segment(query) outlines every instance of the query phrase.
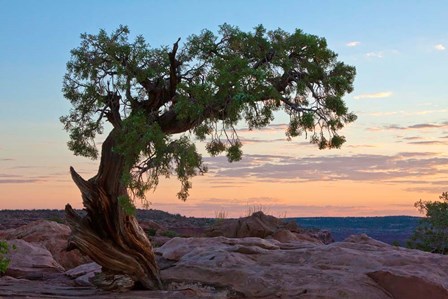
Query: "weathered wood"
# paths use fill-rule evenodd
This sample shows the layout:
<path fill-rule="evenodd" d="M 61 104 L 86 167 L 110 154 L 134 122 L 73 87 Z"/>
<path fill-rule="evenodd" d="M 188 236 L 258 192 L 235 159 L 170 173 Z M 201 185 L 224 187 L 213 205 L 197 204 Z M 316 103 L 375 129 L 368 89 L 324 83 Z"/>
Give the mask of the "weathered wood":
<path fill-rule="evenodd" d="M 121 156 L 112 150 L 115 143 L 113 130 L 103 144 L 101 162 L 97 175 L 88 180 L 84 180 L 71 166 L 70 171 L 73 180 L 81 192 L 83 202 L 87 215 L 81 218 L 68 203 L 66 207 L 66 217 L 72 231 L 69 241 L 68 249 L 77 248 L 97 263 L 102 266 L 103 273 L 108 273 L 97 278 L 97 286 L 107 289 L 114 289 L 121 290 L 125 287 L 131 287 L 130 280 L 135 282 L 135 286 L 151 289 L 161 289 L 160 275 L 151 244 L 133 215 L 126 215 L 118 202 L 118 197 L 127 195 L 126 190 L 121 183 L 121 177 L 123 173 L 123 160 Z"/>

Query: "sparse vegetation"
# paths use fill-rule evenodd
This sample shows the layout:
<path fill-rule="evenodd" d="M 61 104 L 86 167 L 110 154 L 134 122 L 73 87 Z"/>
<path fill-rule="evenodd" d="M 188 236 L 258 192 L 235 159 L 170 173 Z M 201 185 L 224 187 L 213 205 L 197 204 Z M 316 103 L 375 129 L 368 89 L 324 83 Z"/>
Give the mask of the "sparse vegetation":
<path fill-rule="evenodd" d="M 157 231 L 157 230 L 153 228 L 150 228 L 146 229 L 146 232 L 147 236 L 155 236 Z"/>
<path fill-rule="evenodd" d="M 399 247 L 401 246 L 400 242 L 398 240 L 394 240 L 391 244 L 392 246 Z"/>
<path fill-rule="evenodd" d="M 408 247 L 434 253 L 447 254 L 448 252 L 448 192 L 443 192 L 439 197 L 440 201 L 422 201 L 421 199 L 415 203 L 415 207 L 419 209 L 420 213 L 425 213 L 426 217 L 422 219 L 408 242 Z"/>
<path fill-rule="evenodd" d="M 246 211 L 246 215 L 244 216 L 250 216 L 255 213 L 260 211 L 267 215 L 271 213 L 270 212 L 269 208 L 261 204 L 254 204 L 252 205 L 247 205 Z"/>
<path fill-rule="evenodd" d="M 219 210 L 221 211 L 215 211 L 215 219 L 218 220 L 222 220 L 228 218 L 228 214 L 227 211 L 223 210 Z"/>
<path fill-rule="evenodd" d="M 0 240 L 0 275 L 5 273 L 8 268 L 10 261 L 5 255 L 8 254 L 9 250 L 9 246 L 7 242 L 2 240 L 1 242 Z"/>
<path fill-rule="evenodd" d="M 51 221 L 56 222 L 61 224 L 65 224 L 65 220 L 63 218 L 57 217 L 50 217 L 46 219 L 49 221 Z"/>
<path fill-rule="evenodd" d="M 170 237 L 168 238 L 173 238 L 177 236 L 177 233 L 176 232 L 171 230 L 168 230 L 163 232 L 162 231 L 161 236 Z"/>

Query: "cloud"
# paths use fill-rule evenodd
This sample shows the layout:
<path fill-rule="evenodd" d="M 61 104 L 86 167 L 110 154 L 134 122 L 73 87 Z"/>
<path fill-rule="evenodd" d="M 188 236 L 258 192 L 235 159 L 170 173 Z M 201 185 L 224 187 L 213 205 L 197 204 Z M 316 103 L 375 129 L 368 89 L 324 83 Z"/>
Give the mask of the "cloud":
<path fill-rule="evenodd" d="M 357 41 L 353 41 L 346 43 L 346 46 L 349 47 L 355 47 L 361 44 L 361 42 Z"/>
<path fill-rule="evenodd" d="M 265 127 L 253 129 L 245 128 L 238 129 L 236 130 L 238 134 L 243 133 L 265 132 L 270 132 L 274 133 L 281 132 L 285 132 L 288 128 L 288 124 L 271 124 Z"/>
<path fill-rule="evenodd" d="M 413 145 L 446 145 L 447 143 L 448 142 L 437 141 L 433 140 L 431 141 L 420 141 L 408 142 L 408 144 Z"/>
<path fill-rule="evenodd" d="M 442 51 L 446 50 L 446 47 L 442 44 L 438 44 L 434 46 L 434 49 L 438 51 Z"/>
<path fill-rule="evenodd" d="M 33 179 L 0 179 L 0 184 L 19 184 L 34 183 L 39 181 L 41 180 Z"/>
<path fill-rule="evenodd" d="M 415 136 L 411 136 L 407 137 L 402 137 L 402 139 L 407 140 L 421 140 L 422 138 L 423 137 Z"/>
<path fill-rule="evenodd" d="M 435 129 L 439 129 L 448 128 L 448 120 L 447 122 L 437 123 L 423 123 L 405 126 L 398 125 L 396 124 L 387 125 L 380 127 L 375 127 L 369 128 L 367 129 L 371 131 L 390 130 L 422 130 Z"/>
<path fill-rule="evenodd" d="M 384 53 L 383 51 L 380 51 L 376 52 L 369 52 L 365 54 L 367 56 L 365 57 L 374 58 L 382 58 L 384 57 Z"/>
<path fill-rule="evenodd" d="M 411 112 L 400 110 L 402 111 L 390 111 L 380 112 L 366 113 L 366 115 L 374 116 L 379 117 L 395 115 L 411 116 L 420 115 L 424 115 L 440 113 L 447 113 L 448 109 L 439 109 L 437 110 L 427 110 L 415 111 Z"/>
<path fill-rule="evenodd" d="M 0 161 L 15 161 L 15 159 L 9 158 L 1 158 Z"/>
<path fill-rule="evenodd" d="M 390 97 L 392 94 L 392 92 L 388 91 L 384 92 L 380 92 L 374 93 L 361 94 L 356 96 L 354 96 L 354 99 L 374 98 L 383 98 Z"/>
<path fill-rule="evenodd" d="M 249 138 L 240 137 L 239 139 L 242 143 L 244 145 L 248 144 L 261 143 L 267 143 L 265 144 L 276 142 L 288 142 L 287 138 L 285 137 L 286 138 L 268 139 Z"/>
<path fill-rule="evenodd" d="M 288 156 L 267 156 L 263 158 L 246 154 L 244 164 L 236 163 L 223 163 L 223 160 L 216 160 L 209 168 L 213 176 L 222 179 L 237 178 L 241 180 L 249 180 L 255 182 L 273 182 L 294 183 L 324 181 L 355 181 L 392 183 L 396 180 L 411 179 L 418 177 L 422 185 L 431 183 L 433 174 L 448 173 L 448 170 L 443 170 L 443 166 L 448 166 L 448 157 L 439 156 L 435 153 L 427 152 L 405 152 L 394 155 L 384 155 L 362 154 L 350 156 L 339 156 L 307 157 L 299 158 Z"/>
<path fill-rule="evenodd" d="M 351 148 L 373 148 L 378 147 L 374 145 L 362 144 L 358 144 L 356 145 L 346 145 L 346 147 Z"/>

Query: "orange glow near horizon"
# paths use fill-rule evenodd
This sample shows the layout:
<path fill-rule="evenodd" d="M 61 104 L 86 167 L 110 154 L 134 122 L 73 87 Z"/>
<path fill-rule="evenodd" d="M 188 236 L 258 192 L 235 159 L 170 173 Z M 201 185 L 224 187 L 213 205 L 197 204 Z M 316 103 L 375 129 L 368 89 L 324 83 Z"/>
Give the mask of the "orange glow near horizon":
<path fill-rule="evenodd" d="M 265 211 L 275 216 L 285 215 L 289 217 L 332 216 L 353 216 L 420 215 L 413 205 L 420 198 L 411 192 L 403 192 L 407 185 L 387 185 L 358 182 L 315 182 L 297 183 L 244 181 L 244 183 L 235 187 L 213 187 L 210 183 L 218 178 L 209 177 L 205 176 L 194 178 L 190 198 L 184 203 L 175 197 L 180 184 L 174 179 L 162 181 L 156 192 L 148 194 L 148 200 L 152 203 L 149 208 L 158 209 L 187 216 L 206 217 L 214 217 L 217 212 L 223 211 L 230 217 L 236 217 L 245 216 L 250 208 L 261 208 Z M 11 201 L 1 201 L 0 209 L 63 209 L 66 203 L 70 203 L 74 208 L 82 208 L 81 196 L 74 183 L 66 181 L 61 183 L 45 182 L 34 184 L 22 184 L 18 189 L 16 184 L 4 184 L 0 190 L 0 198 L 16 198 Z M 423 199 L 430 200 L 437 198 L 437 194 L 425 193 Z M 241 183 L 238 179 L 234 179 L 236 184 Z"/>

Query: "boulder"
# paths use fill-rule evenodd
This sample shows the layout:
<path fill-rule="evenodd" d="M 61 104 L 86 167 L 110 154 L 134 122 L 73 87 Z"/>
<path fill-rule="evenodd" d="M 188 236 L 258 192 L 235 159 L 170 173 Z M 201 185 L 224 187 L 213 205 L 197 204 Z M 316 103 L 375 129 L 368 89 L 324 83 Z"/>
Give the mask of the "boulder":
<path fill-rule="evenodd" d="M 29 243 L 20 239 L 15 240 L 8 240 L 7 242 L 10 248 L 7 258 L 11 261 L 5 275 L 17 278 L 36 279 L 38 280 L 43 278 L 46 274 L 63 272 L 64 268 L 56 261 L 54 259 L 52 255 L 46 248 L 34 243 Z"/>
<path fill-rule="evenodd" d="M 281 225 L 280 220 L 270 215 L 265 215 L 262 211 L 251 214 L 251 216 L 237 219 L 224 219 L 218 222 L 207 231 L 207 236 L 223 236 L 231 238 L 258 237 L 264 238 L 271 235 L 277 231 Z"/>
<path fill-rule="evenodd" d="M 38 220 L 14 229 L 9 229 L 4 231 L 0 231 L 0 239 L 12 240 L 13 239 L 21 239 L 30 243 L 35 243 L 40 244 L 49 251 L 50 251 L 56 261 L 66 269 L 66 270 L 91 261 L 88 257 L 83 255 L 76 249 L 68 252 L 64 250 L 67 246 L 67 240 L 70 234 L 70 228 L 66 225 L 52 221 L 42 220 Z"/>
<path fill-rule="evenodd" d="M 224 237 L 204 238 L 174 238 L 155 250 L 161 266 L 161 276 L 165 283 L 182 281 L 186 283 L 199 283 L 213 287 L 224 288 L 240 297 L 257 298 L 330 298 L 366 298 L 375 299 L 406 298 L 445 298 L 448 286 L 448 256 L 439 255 L 392 246 L 372 239 L 365 235 L 352 236 L 343 242 L 337 242 L 326 245 L 321 242 L 313 242 L 289 239 L 289 235 L 287 244 L 274 239 L 248 238 L 228 238 Z M 421 297 L 409 297 L 404 290 L 408 283 L 412 283 L 416 290 L 411 292 Z M 420 294 L 432 294 L 426 297 Z"/>
<path fill-rule="evenodd" d="M 376 271 L 366 274 L 370 277 L 388 292 L 392 295 L 393 298 L 419 299 L 423 298 L 440 299 L 444 299 L 448 298 L 448 290 L 443 285 L 427 279 L 421 276 L 420 277 L 406 273 L 405 274 L 395 273 L 388 271 Z"/>
<path fill-rule="evenodd" d="M 301 240 L 316 243 L 321 243 L 328 244 L 334 242 L 329 231 L 307 231 L 299 228 L 295 221 L 285 222 L 273 216 L 267 215 L 260 211 L 254 213 L 250 216 L 237 219 L 224 219 L 219 221 L 206 231 L 205 235 L 211 237 L 222 236 L 230 238 L 243 238 L 248 237 L 271 238 L 284 242 L 297 241 Z"/>
<path fill-rule="evenodd" d="M 288 230 L 284 229 L 280 229 L 275 232 L 272 236 L 272 238 L 283 243 L 294 242 L 299 241 L 315 243 L 319 243 L 323 244 L 323 243 L 319 238 L 310 236 L 311 235 L 306 234 L 302 234 L 294 233 Z"/>

